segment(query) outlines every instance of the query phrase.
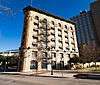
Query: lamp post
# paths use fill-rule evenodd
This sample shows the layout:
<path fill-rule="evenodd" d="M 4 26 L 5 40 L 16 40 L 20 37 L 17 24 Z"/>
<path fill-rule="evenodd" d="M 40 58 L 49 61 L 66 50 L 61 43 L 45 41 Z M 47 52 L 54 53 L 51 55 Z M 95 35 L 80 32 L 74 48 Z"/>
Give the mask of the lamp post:
<path fill-rule="evenodd" d="M 53 75 L 53 65 L 52 54 L 51 55 L 51 75 Z"/>
<path fill-rule="evenodd" d="M 52 65 L 53 67 L 53 62 L 51 57 L 51 75 L 53 75 L 53 68 Z"/>
<path fill-rule="evenodd" d="M 6 72 L 6 57 L 4 55 L 4 72 Z"/>

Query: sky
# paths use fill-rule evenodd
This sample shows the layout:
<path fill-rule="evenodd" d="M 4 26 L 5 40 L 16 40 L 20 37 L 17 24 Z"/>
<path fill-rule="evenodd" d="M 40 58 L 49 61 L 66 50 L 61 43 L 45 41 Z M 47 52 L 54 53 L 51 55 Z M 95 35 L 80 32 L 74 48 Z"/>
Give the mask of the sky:
<path fill-rule="evenodd" d="M 23 8 L 29 5 L 32 5 L 32 6 L 40 9 L 45 10 L 48 12 L 58 16 L 60 16 L 66 19 L 71 18 L 73 16 L 74 16 L 78 15 L 80 11 L 89 10 L 89 6 L 92 1 L 93 3 L 93 0 L 32 0 L 32 4 L 31 3 L 30 4 L 31 0 L 0 0 L 0 51 L 4 51 L 8 50 L 17 49 L 20 47 L 22 34 L 23 28 L 23 21 L 24 19 Z M 10 11 L 5 11 L 8 9 L 10 9 Z"/>

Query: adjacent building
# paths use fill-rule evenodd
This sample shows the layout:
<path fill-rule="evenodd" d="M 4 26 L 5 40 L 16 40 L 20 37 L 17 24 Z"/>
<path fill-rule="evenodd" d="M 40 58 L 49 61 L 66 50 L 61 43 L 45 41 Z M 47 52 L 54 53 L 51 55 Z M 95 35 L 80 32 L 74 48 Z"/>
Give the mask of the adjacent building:
<path fill-rule="evenodd" d="M 34 63 L 39 55 L 38 56 L 39 51 L 41 51 L 42 49 L 43 55 L 41 55 L 43 59 L 41 63 L 42 63 L 41 68 L 44 69 L 50 70 L 51 61 L 52 63 L 53 61 L 52 65 L 55 69 L 59 68 L 60 63 L 62 63 L 62 67 L 65 67 L 68 63 L 69 58 L 74 56 L 78 56 L 79 55 L 78 51 L 76 35 L 75 28 L 75 23 L 72 22 L 68 20 L 66 20 L 62 18 L 51 14 L 47 12 L 45 12 L 41 10 L 27 6 L 29 7 L 24 8 L 24 16 L 25 14 L 24 22 L 24 26 L 22 38 L 21 49 L 20 47 L 21 56 L 23 59 L 23 65 L 21 69 L 21 71 L 26 72 L 32 71 L 32 69 L 34 69 Z M 33 65 L 33 68 L 32 67 Z"/>
<path fill-rule="evenodd" d="M 9 50 L 1 52 L 0 51 L 0 55 L 5 56 L 19 56 L 19 50 L 15 49 L 17 50 Z"/>
<path fill-rule="evenodd" d="M 76 24 L 76 32 L 78 41 L 78 45 L 84 44 L 88 44 L 92 43 L 90 44 L 95 45 L 96 44 L 96 40 L 94 30 L 94 26 L 92 17 L 91 12 L 92 11 L 84 11 L 80 12 L 80 14 L 71 18 L 71 20 L 75 22 Z"/>
<path fill-rule="evenodd" d="M 91 9 L 93 20 L 93 21 L 95 28 L 95 32 L 98 44 L 100 47 L 100 0 L 97 0 L 92 3 L 91 4 Z"/>
<path fill-rule="evenodd" d="M 100 46 L 100 22 L 99 24 L 100 20 L 100 0 L 95 0 L 94 2 L 90 4 L 90 11 L 84 11 L 80 12 L 80 14 L 71 18 L 71 20 L 75 22 L 76 24 L 76 29 L 77 27 L 76 32 L 78 41 L 78 45 L 85 44 L 92 44 L 96 46 Z"/>

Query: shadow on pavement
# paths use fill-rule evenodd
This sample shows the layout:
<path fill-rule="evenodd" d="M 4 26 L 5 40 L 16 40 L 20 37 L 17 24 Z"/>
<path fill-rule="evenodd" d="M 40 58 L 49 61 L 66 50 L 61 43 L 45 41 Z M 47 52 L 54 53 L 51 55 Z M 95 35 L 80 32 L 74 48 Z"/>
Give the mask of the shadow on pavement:
<path fill-rule="evenodd" d="M 72 77 L 74 77 L 78 79 L 91 79 L 96 80 L 100 80 L 100 74 L 94 74 L 90 73 L 92 74 L 87 73 L 83 73 L 81 74 L 77 74 Z"/>

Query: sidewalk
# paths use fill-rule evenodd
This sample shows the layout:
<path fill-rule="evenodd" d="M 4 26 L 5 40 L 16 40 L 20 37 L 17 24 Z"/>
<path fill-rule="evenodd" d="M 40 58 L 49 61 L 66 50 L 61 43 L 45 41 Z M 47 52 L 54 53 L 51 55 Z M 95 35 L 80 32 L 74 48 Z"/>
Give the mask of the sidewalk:
<path fill-rule="evenodd" d="M 51 75 L 51 72 L 47 71 L 43 72 L 37 72 L 39 73 L 33 72 L 0 72 L 0 74 L 5 75 L 17 75 L 28 76 L 32 76 L 43 77 L 47 77 L 60 78 L 75 78 L 73 76 L 77 74 L 75 73 L 69 73 L 57 72 L 53 72 L 53 75 Z"/>
<path fill-rule="evenodd" d="M 47 72 L 43 74 L 39 74 L 39 76 L 49 77 L 62 78 L 73 78 L 74 75 L 76 75 L 76 73 L 69 73 L 57 72 L 53 72 L 53 75 L 51 75 L 51 72 Z"/>
<path fill-rule="evenodd" d="M 41 71 L 35 72 L 37 71 L 29 72 L 0 72 L 1 75 L 15 75 L 28 76 L 42 77 L 46 77 L 59 78 L 84 78 L 82 77 L 87 78 L 91 78 L 94 79 L 92 78 L 96 79 L 100 79 L 100 73 L 90 73 L 92 72 L 88 73 L 84 73 L 86 72 L 82 73 L 84 72 L 80 73 L 75 71 L 70 70 L 72 71 L 68 70 L 70 71 L 66 71 L 62 70 L 64 71 L 57 70 L 55 71 L 54 69 L 53 74 L 52 76 L 50 71 Z"/>

